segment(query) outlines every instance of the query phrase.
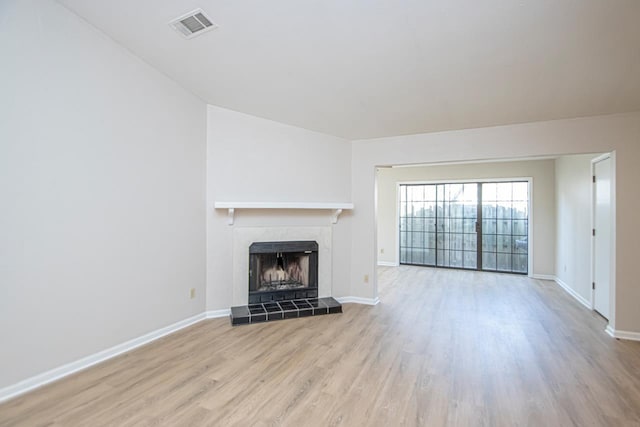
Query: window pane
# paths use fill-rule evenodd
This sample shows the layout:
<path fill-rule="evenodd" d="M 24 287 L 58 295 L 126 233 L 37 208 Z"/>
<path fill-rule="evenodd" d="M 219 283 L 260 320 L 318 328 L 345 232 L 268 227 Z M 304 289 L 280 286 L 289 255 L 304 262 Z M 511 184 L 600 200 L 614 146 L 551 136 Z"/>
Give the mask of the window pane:
<path fill-rule="evenodd" d="M 528 233 L 528 221 L 524 220 L 514 220 L 513 223 L 513 234 L 522 235 L 527 235 Z"/>
<path fill-rule="evenodd" d="M 464 256 L 462 251 L 451 251 L 450 254 L 450 266 L 453 267 L 463 267 L 463 262 Z"/>
<path fill-rule="evenodd" d="M 423 217 L 424 215 L 423 210 L 424 206 L 424 202 L 415 202 L 415 201 L 410 204 L 410 207 L 412 216 L 417 217 Z"/>
<path fill-rule="evenodd" d="M 526 254 L 528 251 L 528 237 L 526 236 L 513 236 L 513 244 L 514 252 L 520 254 Z"/>
<path fill-rule="evenodd" d="M 513 203 L 513 218 L 516 219 L 526 219 L 528 216 L 528 206 L 527 202 L 516 202 L 518 203 Z"/>
<path fill-rule="evenodd" d="M 497 269 L 500 271 L 507 271 L 511 270 L 511 255 L 509 254 L 502 254 L 498 253 L 497 256 Z"/>
<path fill-rule="evenodd" d="M 463 239 L 463 235 L 461 234 L 454 234 L 450 233 L 446 235 L 445 234 L 444 243 L 444 249 L 461 250 L 462 250 Z"/>
<path fill-rule="evenodd" d="M 474 232 L 474 234 L 464 234 L 464 250 L 467 251 L 476 251 L 477 249 L 477 236 Z"/>
<path fill-rule="evenodd" d="M 448 227 L 447 231 L 455 233 L 459 233 L 463 232 L 464 222 L 464 220 L 460 219 L 450 219 L 448 223 Z"/>
<path fill-rule="evenodd" d="M 496 252 L 497 250 L 497 239 L 495 235 L 484 235 L 482 244 L 483 252 Z"/>
<path fill-rule="evenodd" d="M 463 199 L 466 202 L 470 202 L 469 204 L 474 205 L 472 206 L 477 206 L 477 197 L 478 189 L 477 184 L 473 183 L 469 183 L 471 184 L 464 184 L 464 188 Z"/>
<path fill-rule="evenodd" d="M 512 183 L 497 183 L 497 200 L 502 201 L 511 201 L 512 197 Z"/>
<path fill-rule="evenodd" d="M 527 255 L 513 255 L 513 271 L 519 272 L 522 273 L 527 273 L 528 258 Z"/>
<path fill-rule="evenodd" d="M 401 248 L 400 253 L 400 263 L 408 263 L 407 250 L 403 248 Z"/>
<path fill-rule="evenodd" d="M 497 251 L 500 252 L 504 252 L 511 253 L 512 246 L 511 248 L 512 239 L 511 236 L 507 236 L 499 235 L 497 237 Z"/>
<path fill-rule="evenodd" d="M 424 262 L 424 249 L 418 248 L 413 248 L 411 252 L 411 256 L 412 260 L 411 263 L 416 264 L 423 264 Z"/>
<path fill-rule="evenodd" d="M 448 188 L 448 199 L 453 202 L 454 201 L 459 201 L 463 200 L 463 196 L 464 186 L 463 184 L 447 184 Z"/>
<path fill-rule="evenodd" d="M 494 253 L 484 253 L 483 255 L 482 264 L 482 268 L 488 270 L 496 270 L 496 254 Z"/>
<path fill-rule="evenodd" d="M 497 197 L 497 192 L 496 194 L 497 188 L 496 183 L 484 183 L 482 189 L 482 193 L 483 201 L 490 202 L 496 201 L 497 200 L 496 195 Z"/>
<path fill-rule="evenodd" d="M 511 203 L 509 202 L 498 202 L 497 209 L 497 218 L 500 219 L 511 219 L 512 217 L 511 207 Z"/>
<path fill-rule="evenodd" d="M 435 257 L 436 253 L 435 249 L 426 249 L 425 252 L 424 259 L 424 263 L 428 265 L 435 265 Z"/>
<path fill-rule="evenodd" d="M 465 218 L 476 218 L 477 216 L 477 205 L 468 203 L 466 203 L 463 209 L 463 213 Z"/>
<path fill-rule="evenodd" d="M 528 201 L 529 198 L 528 193 L 528 183 L 526 182 L 516 182 L 518 183 L 513 183 L 513 200 L 516 201 Z"/>
<path fill-rule="evenodd" d="M 410 200 L 417 201 L 423 201 L 424 199 L 424 186 L 420 185 L 414 185 L 409 187 L 411 191 L 410 192 Z"/>
<path fill-rule="evenodd" d="M 511 230 L 512 220 L 500 219 L 498 220 L 497 221 L 497 233 L 500 234 L 511 234 Z"/>
<path fill-rule="evenodd" d="M 462 218 L 463 216 L 463 206 L 460 204 L 456 203 L 452 203 L 448 205 L 450 209 L 449 216 L 452 218 Z"/>
<path fill-rule="evenodd" d="M 464 254 L 464 267 L 467 268 L 473 268 L 473 269 L 477 268 L 477 253 L 475 252 L 469 252 L 465 251 Z"/>
<path fill-rule="evenodd" d="M 435 201 L 436 199 L 436 186 L 434 185 L 426 185 L 424 188 L 424 200 L 429 201 Z"/>
<path fill-rule="evenodd" d="M 483 230 L 482 230 L 484 234 L 496 234 L 497 232 L 497 224 L 495 219 L 491 219 L 489 220 L 483 220 Z"/>
<path fill-rule="evenodd" d="M 490 219 L 495 218 L 497 217 L 496 206 L 492 204 L 483 204 L 482 209 L 482 214 L 484 219 Z"/>
<path fill-rule="evenodd" d="M 421 231 L 416 233 L 412 233 L 412 239 L 411 246 L 415 248 L 420 248 L 424 246 L 424 235 Z"/>

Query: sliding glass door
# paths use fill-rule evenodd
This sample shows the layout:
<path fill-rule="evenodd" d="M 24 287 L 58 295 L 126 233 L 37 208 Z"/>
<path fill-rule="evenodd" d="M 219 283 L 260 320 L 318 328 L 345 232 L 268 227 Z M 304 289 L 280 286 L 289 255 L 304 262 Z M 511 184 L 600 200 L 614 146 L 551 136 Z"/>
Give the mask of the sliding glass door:
<path fill-rule="evenodd" d="M 482 269 L 505 272 L 528 273 L 528 182 L 499 182 L 497 183 L 482 183 L 482 190 Z"/>
<path fill-rule="evenodd" d="M 464 183 L 412 184 L 400 184 L 399 189 L 400 208 L 399 217 L 400 263 L 441 267 L 485 270 L 518 273 L 528 273 L 528 182 L 469 182 Z"/>
<path fill-rule="evenodd" d="M 473 269 L 477 269 L 477 234 L 476 229 L 477 215 L 478 185 L 474 183 L 466 183 L 462 184 L 436 184 L 438 210 L 437 225 L 437 254 L 435 266 Z"/>

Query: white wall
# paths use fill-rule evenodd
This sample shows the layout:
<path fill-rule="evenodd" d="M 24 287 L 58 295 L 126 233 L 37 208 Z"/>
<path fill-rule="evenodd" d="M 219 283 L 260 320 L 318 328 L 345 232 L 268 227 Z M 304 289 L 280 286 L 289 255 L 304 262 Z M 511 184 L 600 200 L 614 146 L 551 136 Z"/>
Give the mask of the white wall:
<path fill-rule="evenodd" d="M 572 289 L 586 301 L 591 302 L 591 199 L 592 183 L 591 160 L 596 156 L 590 155 L 559 157 L 556 162 L 556 199 L 557 225 L 556 262 L 557 268 L 556 275 L 564 284 Z"/>
<path fill-rule="evenodd" d="M 52 0 L 17 0 L 0 2 L 0 94 L 0 309 L 0 388 L 94 353 L 204 311 L 205 271 L 205 158 L 206 105 Z M 196 288 L 197 299 L 189 300 L 189 289 Z"/>
<path fill-rule="evenodd" d="M 207 308 L 211 310 L 228 308 L 232 304 L 233 262 L 233 231 L 235 227 L 326 226 L 330 225 L 330 212 L 246 210 L 237 210 L 234 226 L 227 225 L 227 210 L 214 210 L 214 201 L 313 202 L 350 202 L 351 194 L 350 179 L 351 147 L 348 141 L 338 138 L 216 107 L 208 106 L 207 159 Z M 332 294 L 336 296 L 348 296 L 350 289 L 350 212 L 344 212 L 333 229 L 332 251 L 333 255 Z"/>
<path fill-rule="evenodd" d="M 398 263 L 397 229 L 397 182 L 463 180 L 505 178 L 515 178 L 532 177 L 532 186 L 533 252 L 534 256 L 531 272 L 537 275 L 555 275 L 555 210 L 554 183 L 555 167 L 553 159 L 530 161 L 477 163 L 415 167 L 391 168 L 379 168 L 377 177 L 378 193 L 377 229 L 378 261 L 393 263 Z M 380 249 L 385 249 L 383 254 Z"/>
<path fill-rule="evenodd" d="M 352 295 L 373 299 L 377 293 L 375 280 L 365 284 L 363 274 L 374 276 L 376 260 L 375 215 L 375 166 L 517 158 L 605 152 L 614 152 L 617 207 L 616 220 L 615 272 L 617 279 L 617 292 L 613 300 L 615 305 L 610 326 L 618 330 L 640 332 L 640 313 L 637 309 L 637 303 L 640 299 L 635 256 L 640 230 L 637 226 L 637 214 L 640 210 L 640 198 L 630 196 L 636 194 L 640 175 L 640 113 L 625 114 L 494 127 L 356 141 L 352 144 L 352 185 L 353 201 L 357 207 L 352 218 Z"/>

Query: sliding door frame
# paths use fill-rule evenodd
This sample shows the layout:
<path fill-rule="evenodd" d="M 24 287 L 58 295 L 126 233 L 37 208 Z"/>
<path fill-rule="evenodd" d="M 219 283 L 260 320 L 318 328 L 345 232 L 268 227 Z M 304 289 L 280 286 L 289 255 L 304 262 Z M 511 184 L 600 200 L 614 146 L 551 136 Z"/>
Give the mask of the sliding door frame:
<path fill-rule="evenodd" d="M 500 178 L 462 179 L 445 180 L 447 179 L 435 180 L 401 181 L 396 182 L 396 207 L 395 224 L 396 228 L 395 237 L 396 241 L 395 244 L 397 261 L 395 264 L 400 266 L 400 234 L 399 230 L 400 224 L 400 185 L 424 185 L 447 184 L 453 184 L 476 183 L 480 184 L 487 183 L 514 182 L 527 182 L 529 187 L 528 208 L 528 268 L 527 276 L 532 278 L 534 275 L 533 271 L 534 253 L 533 249 L 534 245 L 534 213 L 533 209 L 534 189 L 533 177 L 504 177 Z M 456 267 L 437 267 L 440 268 L 458 268 Z M 479 246 L 483 242 L 478 242 Z M 482 201 L 479 200 L 479 206 Z M 497 273 L 503 273 L 498 271 Z"/>

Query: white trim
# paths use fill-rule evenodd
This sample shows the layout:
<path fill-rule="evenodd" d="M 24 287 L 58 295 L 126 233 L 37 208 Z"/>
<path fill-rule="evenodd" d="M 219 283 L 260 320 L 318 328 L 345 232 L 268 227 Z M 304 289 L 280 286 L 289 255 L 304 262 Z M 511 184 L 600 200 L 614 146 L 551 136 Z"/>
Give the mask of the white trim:
<path fill-rule="evenodd" d="M 214 202 L 214 209 L 227 209 L 231 208 L 240 209 L 326 209 L 330 210 L 335 209 L 342 209 L 349 210 L 354 208 L 353 203 L 331 202 L 324 202 L 320 203 L 314 202 Z"/>
<path fill-rule="evenodd" d="M 596 163 L 607 159 L 611 158 L 611 153 L 605 153 L 603 154 L 598 156 L 592 159 L 591 160 L 592 163 Z"/>
<path fill-rule="evenodd" d="M 529 274 L 534 270 L 534 242 L 535 238 L 534 233 L 534 208 L 533 204 L 534 196 L 534 181 L 533 176 L 525 178 L 528 183 L 528 216 L 527 220 L 528 226 L 527 234 L 528 244 L 528 266 L 527 266 Z"/>
<path fill-rule="evenodd" d="M 345 297 L 341 297 L 335 298 L 336 300 L 342 304 L 349 303 L 361 304 L 366 305 L 373 305 L 371 306 L 377 305 L 380 301 L 378 297 L 374 298 L 365 298 L 352 296 L 349 296 Z"/>
<path fill-rule="evenodd" d="M 219 318 L 230 316 L 230 309 L 221 309 L 219 310 L 212 310 L 205 312 L 205 315 L 206 319 L 210 319 Z"/>
<path fill-rule="evenodd" d="M 606 329 L 605 328 L 606 333 L 613 337 L 613 338 L 627 340 L 636 341 L 640 341 L 640 333 L 636 332 L 622 331 L 613 329 L 609 324 Z"/>
<path fill-rule="evenodd" d="M 592 310 L 591 302 L 586 299 L 579 294 L 567 284 L 560 279 L 556 277 L 555 282 L 570 295 L 579 302 L 583 305 L 590 310 Z"/>
<path fill-rule="evenodd" d="M 0 389 L 0 403 L 80 371 L 134 349 L 140 347 L 153 341 L 199 322 L 205 319 L 205 313 L 201 313 L 191 317 L 159 329 L 91 355 L 85 357 L 26 379 L 2 389 Z"/>
<path fill-rule="evenodd" d="M 548 155 L 544 156 L 538 156 L 520 157 L 506 158 L 484 159 L 454 161 L 446 161 L 427 163 L 405 164 L 385 166 L 378 166 L 378 167 L 401 168 L 423 167 L 434 166 L 468 165 L 469 164 L 498 163 L 513 162 L 532 161 L 549 160 L 556 159 L 561 156 L 553 155 Z"/>
<path fill-rule="evenodd" d="M 472 179 L 474 178 L 466 179 L 454 179 L 450 180 L 446 179 L 430 180 L 397 181 L 396 184 L 399 185 L 423 185 L 446 184 L 474 183 L 482 183 L 505 182 L 520 182 L 529 181 L 533 179 L 532 177 L 504 177 L 502 178 L 488 178 Z"/>
<path fill-rule="evenodd" d="M 285 210 L 289 209 L 304 210 L 316 210 L 320 209 L 333 211 L 331 217 L 331 224 L 337 224 L 338 218 L 344 210 L 351 210 L 355 207 L 352 203 L 332 202 L 225 202 L 219 201 L 214 203 L 214 209 L 228 209 L 228 225 L 234 225 L 235 210 L 240 209 L 278 209 Z"/>
<path fill-rule="evenodd" d="M 384 261 L 378 261 L 377 264 L 378 266 L 397 267 L 400 265 L 396 262 Z"/>
<path fill-rule="evenodd" d="M 530 277 L 533 279 L 542 280 L 556 281 L 556 276 L 554 275 L 534 274 L 533 273 Z"/>
<path fill-rule="evenodd" d="M 400 204 L 401 199 L 400 188 L 400 184 L 396 182 L 395 191 L 396 198 L 395 203 L 395 222 L 394 226 L 395 236 L 395 247 L 394 253 L 395 261 L 399 266 L 401 257 L 400 240 Z M 378 226 L 376 223 L 376 231 Z"/>

